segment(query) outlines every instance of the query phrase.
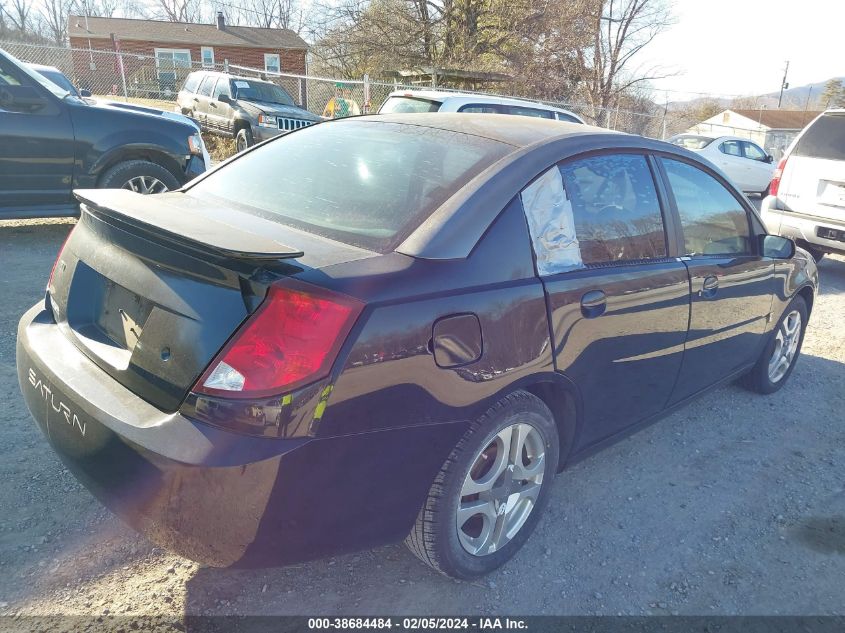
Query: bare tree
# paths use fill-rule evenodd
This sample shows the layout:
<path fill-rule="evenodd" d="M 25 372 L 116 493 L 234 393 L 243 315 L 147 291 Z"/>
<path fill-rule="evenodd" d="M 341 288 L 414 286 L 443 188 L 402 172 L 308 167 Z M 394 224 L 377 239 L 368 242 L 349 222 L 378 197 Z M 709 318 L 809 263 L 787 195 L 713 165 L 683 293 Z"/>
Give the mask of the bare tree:
<path fill-rule="evenodd" d="M 203 11 L 203 5 L 201 0 L 157 0 L 155 9 L 152 9 L 150 17 L 161 18 L 173 22 L 192 22 L 197 23 L 202 21 Z"/>
<path fill-rule="evenodd" d="M 76 4 L 75 0 L 43 0 L 43 4 L 40 11 L 42 20 L 47 36 L 51 38 L 57 45 L 63 45 L 67 39 L 67 29 L 68 17 L 76 8 Z"/>
<path fill-rule="evenodd" d="M 23 36 L 34 31 L 34 20 L 31 14 L 33 5 L 26 0 L 9 0 L 9 3 L 5 10 L 11 24 L 11 29 L 19 31 Z"/>
<path fill-rule="evenodd" d="M 595 121 L 600 125 L 607 125 L 610 108 L 619 96 L 639 84 L 668 76 L 659 69 L 631 69 L 631 62 L 655 37 L 673 22 L 664 0 L 594 0 L 590 16 L 591 22 L 592 44 L 578 52 L 578 58 L 585 74 L 585 92 L 593 111 Z"/>

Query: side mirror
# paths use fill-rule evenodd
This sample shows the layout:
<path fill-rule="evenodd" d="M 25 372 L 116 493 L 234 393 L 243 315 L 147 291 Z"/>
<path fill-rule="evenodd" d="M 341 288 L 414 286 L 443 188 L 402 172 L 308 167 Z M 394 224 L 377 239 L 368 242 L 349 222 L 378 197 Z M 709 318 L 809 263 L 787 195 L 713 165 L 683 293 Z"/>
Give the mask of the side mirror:
<path fill-rule="evenodd" d="M 220 94 L 217 99 L 218 101 L 223 103 L 230 104 L 232 103 L 232 99 L 229 95 L 225 94 Z"/>
<path fill-rule="evenodd" d="M 790 259 L 795 255 L 796 249 L 795 243 L 790 239 L 775 235 L 761 235 L 761 252 L 764 257 L 776 259 Z"/>
<path fill-rule="evenodd" d="M 37 90 L 33 86 L 17 85 L 5 85 L 0 88 L 0 109 L 4 109 L 16 112 L 34 112 L 43 108 L 47 103 L 46 98 Z"/>
<path fill-rule="evenodd" d="M 80 97 L 85 98 L 89 98 L 92 96 L 92 92 L 90 90 L 86 89 L 80 89 L 79 92 Z"/>
<path fill-rule="evenodd" d="M 765 157 L 765 162 L 770 164 L 774 162 L 774 158 L 771 154 L 767 154 L 766 159 Z"/>

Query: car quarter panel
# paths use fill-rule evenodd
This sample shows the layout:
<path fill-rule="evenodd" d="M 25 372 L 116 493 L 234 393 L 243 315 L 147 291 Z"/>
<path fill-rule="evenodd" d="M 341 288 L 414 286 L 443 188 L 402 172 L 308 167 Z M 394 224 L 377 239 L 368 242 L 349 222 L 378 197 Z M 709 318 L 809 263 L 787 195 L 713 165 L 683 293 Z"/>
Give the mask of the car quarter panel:
<path fill-rule="evenodd" d="M 333 385 L 328 406 L 316 431 L 317 436 L 339 435 L 390 428 L 471 420 L 481 414 L 501 394 L 531 378 L 553 373 L 545 299 L 541 282 L 536 278 L 522 207 L 515 201 L 510 204 L 469 258 L 445 261 L 427 261 L 396 255 L 357 262 L 353 271 L 351 265 L 315 271 L 311 279 L 353 295 L 369 294 L 369 305 Z M 482 352 L 479 359 L 462 366 L 439 368 L 431 350 L 434 323 L 446 316 L 464 314 L 476 315 L 481 328 Z"/>

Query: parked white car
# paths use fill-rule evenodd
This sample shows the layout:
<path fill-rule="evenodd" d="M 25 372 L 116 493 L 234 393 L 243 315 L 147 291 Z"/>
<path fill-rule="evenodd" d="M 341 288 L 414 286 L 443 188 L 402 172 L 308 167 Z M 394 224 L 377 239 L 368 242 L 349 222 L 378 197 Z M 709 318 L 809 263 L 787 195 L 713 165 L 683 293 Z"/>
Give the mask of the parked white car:
<path fill-rule="evenodd" d="M 774 170 L 773 157 L 752 141 L 737 137 L 729 136 L 713 137 L 691 134 L 680 134 L 667 139 L 672 143 L 701 154 L 717 166 L 744 192 L 767 195 Z"/>
<path fill-rule="evenodd" d="M 378 113 L 454 112 L 507 114 L 537 117 L 584 124 L 584 120 L 572 112 L 533 101 L 486 95 L 429 90 L 402 90 L 392 92 L 379 109 Z"/>
<path fill-rule="evenodd" d="M 811 122 L 793 141 L 778 164 L 771 184 L 770 195 L 762 201 L 761 214 L 769 232 L 793 239 L 819 260 L 827 253 L 845 254 L 845 109 L 827 110 Z"/>

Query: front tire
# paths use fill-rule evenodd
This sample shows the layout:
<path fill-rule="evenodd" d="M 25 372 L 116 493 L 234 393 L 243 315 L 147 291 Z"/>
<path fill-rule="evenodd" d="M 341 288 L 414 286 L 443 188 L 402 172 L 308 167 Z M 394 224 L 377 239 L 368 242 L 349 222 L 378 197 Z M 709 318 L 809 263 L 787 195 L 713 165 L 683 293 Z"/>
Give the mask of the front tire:
<path fill-rule="evenodd" d="M 236 147 L 238 153 L 246 150 L 254 144 L 254 140 L 252 132 L 250 128 L 246 127 L 239 130 L 236 135 Z"/>
<path fill-rule="evenodd" d="M 760 357 L 752 370 L 742 379 L 741 384 L 751 390 L 761 394 L 770 394 L 779 390 L 787 381 L 793 370 L 800 353 L 807 322 L 808 312 L 805 300 L 800 296 L 796 296 L 783 313 Z"/>
<path fill-rule="evenodd" d="M 143 194 L 154 194 L 167 192 L 179 188 L 180 184 L 176 177 L 169 171 L 160 165 L 144 160 L 130 160 L 116 165 L 107 170 L 99 181 L 99 188 L 123 188 Z"/>
<path fill-rule="evenodd" d="M 559 459 L 559 442 L 556 424 L 548 407 L 537 397 L 525 391 L 516 391 L 499 401 L 473 424 L 452 452 L 437 475 L 406 543 L 410 550 L 425 563 L 445 575 L 460 579 L 472 579 L 493 571 L 513 557 L 533 532 L 546 504 Z"/>

